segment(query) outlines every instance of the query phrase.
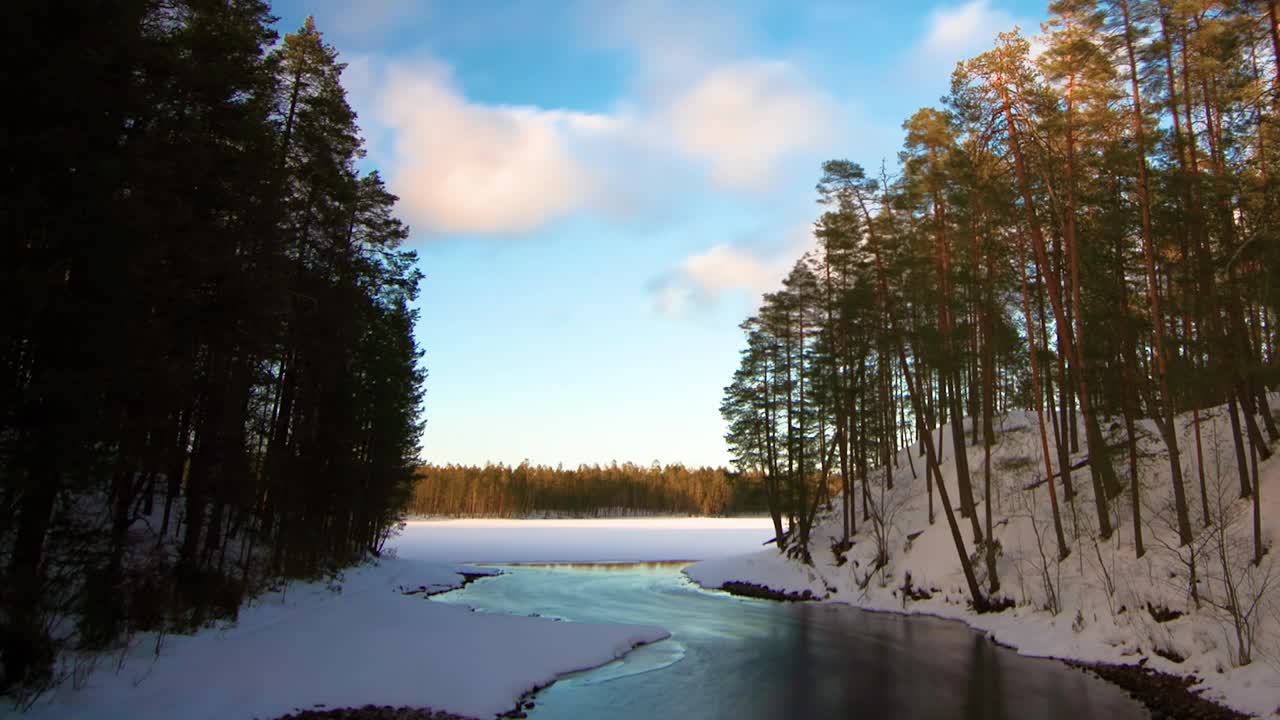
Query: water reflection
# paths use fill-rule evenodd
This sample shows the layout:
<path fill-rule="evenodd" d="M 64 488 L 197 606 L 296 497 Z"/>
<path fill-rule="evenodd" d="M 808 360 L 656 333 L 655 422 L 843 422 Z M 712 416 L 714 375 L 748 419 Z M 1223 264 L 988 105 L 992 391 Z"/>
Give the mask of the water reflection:
<path fill-rule="evenodd" d="M 486 611 L 544 615 L 579 621 L 657 624 L 672 632 L 671 639 L 636 651 L 607 667 L 565 678 L 540 695 L 531 718 L 608 718 L 618 720 L 665 717 L 757 719 L 798 718 L 1044 718 L 1063 720 L 1082 718 L 1146 718 L 1145 711 L 1118 689 L 1051 661 L 1023 658 L 959 624 L 931 618 L 865 612 L 842 606 L 774 603 L 699 591 L 678 572 L 683 563 L 504 566 L 504 575 L 438 598 Z"/>

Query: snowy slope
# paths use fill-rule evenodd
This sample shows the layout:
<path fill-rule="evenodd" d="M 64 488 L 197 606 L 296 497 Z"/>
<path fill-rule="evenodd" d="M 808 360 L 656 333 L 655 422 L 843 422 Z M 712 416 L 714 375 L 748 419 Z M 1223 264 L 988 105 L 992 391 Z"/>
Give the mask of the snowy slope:
<path fill-rule="evenodd" d="M 1135 558 L 1126 453 L 1119 451 L 1112 458 L 1127 491 L 1109 504 L 1115 531 L 1107 541 L 1095 541 L 1097 520 L 1087 467 L 1074 472 L 1075 501 L 1066 503 L 1060 481 L 1057 488 L 1070 555 L 1059 564 L 1046 484 L 1031 487 L 1045 475 L 1034 413 L 1018 413 L 1005 418 L 992 455 L 993 525 L 1001 550 L 996 569 L 1002 586 L 996 594 L 1014 600 L 1014 609 L 980 616 L 972 611 L 954 545 L 935 491 L 936 521 L 929 523 L 923 460 L 916 447 L 899 452 L 894 489 L 881 494 L 876 482 L 871 487 L 873 506 L 882 509 L 890 563 L 881 572 L 869 573 L 876 553 L 873 521 L 863 520 L 861 498 L 856 502 L 858 531 L 842 565 L 832 549 L 842 535 L 839 497 L 814 529 L 812 569 L 783 556 L 772 548 L 749 555 L 701 562 L 685 569 L 690 578 L 711 589 L 733 579 L 787 591 L 812 590 L 817 596 L 870 609 L 929 614 L 960 619 L 1026 654 L 1116 663 L 1135 663 L 1147 657 L 1148 667 L 1182 676 L 1192 672 L 1204 680 L 1205 696 L 1261 717 L 1280 716 L 1280 565 L 1275 548 L 1280 535 L 1280 455 L 1260 465 L 1264 547 L 1271 548 L 1257 567 L 1253 565 L 1251 501 L 1238 499 L 1239 481 L 1224 407 L 1201 414 L 1203 465 L 1212 527 L 1204 528 L 1193 418 L 1180 417 L 1182 466 L 1196 539 L 1187 547 L 1179 547 L 1173 518 L 1168 459 L 1153 426 L 1145 426 L 1140 469 L 1145 556 Z M 1241 644 L 1228 606 L 1232 589 L 1246 619 L 1241 625 L 1253 662 L 1240 664 Z M 981 519 L 983 454 L 981 445 L 966 448 Z M 958 505 L 950 431 L 942 433 L 943 477 Z M 906 599 L 901 589 L 909 572 L 913 588 L 931 593 L 929 599 Z M 968 553 L 974 553 L 972 529 L 956 510 Z M 1194 555 L 1199 606 L 1190 595 L 1189 568 Z M 973 563 L 985 593 L 988 589 L 982 557 Z M 1184 614 L 1168 621 L 1163 608 Z"/>

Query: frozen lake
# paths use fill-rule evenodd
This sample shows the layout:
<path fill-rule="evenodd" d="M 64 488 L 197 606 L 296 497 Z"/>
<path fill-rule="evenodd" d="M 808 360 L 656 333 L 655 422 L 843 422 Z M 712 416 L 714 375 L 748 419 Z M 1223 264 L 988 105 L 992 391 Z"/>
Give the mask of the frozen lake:
<path fill-rule="evenodd" d="M 544 563 L 502 567 L 504 574 L 434 598 L 433 602 L 466 605 L 483 612 L 548 617 L 571 621 L 657 625 L 673 633 L 670 639 L 639 649 L 610 665 L 564 678 L 540 694 L 529 717 L 543 720 L 606 717 L 617 720 L 681 717 L 738 719 L 891 717 L 991 719 L 1000 718 L 1147 718 L 1147 712 L 1118 688 L 1052 661 L 1019 656 L 957 622 L 867 612 L 840 605 L 786 604 L 738 598 L 699 589 L 681 574 L 682 563 L 661 561 L 702 559 L 757 551 L 772 535 L 768 518 L 728 519 L 658 518 L 623 520 L 472 520 L 411 523 L 397 543 L 401 556 L 435 560 L 493 563 Z"/>
<path fill-rule="evenodd" d="M 729 556 L 757 551 L 773 536 L 770 518 L 714 518 L 660 517 L 655 518 L 519 520 L 492 519 L 421 521 L 409 521 L 403 534 L 393 542 L 400 556 L 437 562 L 596 562 L 694 560 Z"/>

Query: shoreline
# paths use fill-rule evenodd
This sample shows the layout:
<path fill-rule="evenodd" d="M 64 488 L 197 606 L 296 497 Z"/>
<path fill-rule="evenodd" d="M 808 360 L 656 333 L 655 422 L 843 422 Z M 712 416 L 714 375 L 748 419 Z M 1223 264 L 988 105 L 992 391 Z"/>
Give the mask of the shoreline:
<path fill-rule="evenodd" d="M 315 705 L 308 709 L 296 708 L 293 712 L 277 717 L 272 720 L 482 720 L 478 718 L 434 709 L 428 706 L 419 707 L 368 704 L 358 707 L 327 708 L 323 705 Z M 653 643 L 642 642 L 634 645 L 623 655 L 596 666 L 565 672 L 544 683 L 536 684 L 521 694 L 512 708 L 497 715 L 495 720 L 515 720 L 527 718 L 527 711 L 536 707 L 535 698 L 543 691 L 551 687 L 561 680 L 577 674 L 591 671 L 620 659 L 636 649 Z"/>
<path fill-rule="evenodd" d="M 775 589 L 766 585 L 741 581 L 726 581 L 718 588 L 714 588 L 728 593 L 735 596 L 783 602 L 812 602 L 824 599 L 815 596 L 811 590 L 797 591 L 787 591 Z M 704 587 L 695 581 L 692 581 L 700 587 Z"/>
<path fill-rule="evenodd" d="M 1240 712 L 1221 703 L 1202 697 L 1203 689 L 1191 689 L 1202 679 L 1192 673 L 1181 676 L 1145 667 L 1146 655 L 1133 664 L 1094 662 L 1065 657 L 1028 655 L 1025 657 L 1040 657 L 1058 662 L 1070 668 L 1091 674 L 1123 690 L 1132 698 L 1151 711 L 1153 720 L 1167 719 L 1208 720 L 1248 720 L 1256 716 Z M 735 596 L 779 602 L 826 602 L 842 604 L 865 612 L 885 613 L 905 616 L 920 615 L 962 623 L 974 632 L 982 634 L 993 643 L 1022 655 L 1017 647 L 997 640 L 992 633 L 973 626 L 962 617 L 947 617 L 925 612 L 896 611 L 891 609 L 866 608 L 841 600 L 817 597 L 807 590 L 802 593 L 775 589 L 765 585 L 740 581 L 727 581 L 717 588 L 706 587 L 690 577 L 691 582 L 705 590 L 717 590 Z"/>
<path fill-rule="evenodd" d="M 1202 680 L 1194 674 L 1178 675 L 1145 667 L 1148 658 L 1144 657 L 1132 664 L 1093 662 L 1064 657 L 1025 655 L 1055 661 L 1073 670 L 1090 674 L 1120 689 L 1151 712 L 1151 717 L 1156 720 L 1188 719 L 1193 720 L 1247 720 L 1253 717 L 1202 696 L 1203 689 L 1192 688 Z M 321 705 L 296 710 L 273 720 L 480 720 L 472 717 L 435 709 L 428 706 L 418 707 L 367 704 L 359 707 L 328 708 Z M 810 591 L 785 591 L 750 582 L 729 581 L 716 588 L 706 587 L 689 578 L 700 590 L 724 592 L 730 596 L 777 602 L 824 602 L 837 603 L 866 612 L 895 614 L 904 616 L 919 615 L 963 623 L 973 632 L 981 633 L 992 643 L 1019 653 L 1018 649 L 971 625 L 962 618 L 947 617 L 931 613 L 860 607 L 844 601 L 816 596 Z M 496 716 L 501 719 L 527 718 L 527 711 L 535 708 L 537 695 L 569 675 L 594 669 L 587 668 L 558 676 L 549 682 L 533 686 L 522 694 L 511 709 Z M 493 576 L 478 575 L 471 580 Z"/>
<path fill-rule="evenodd" d="M 434 586 L 422 585 L 412 589 L 404 589 L 399 592 L 405 596 L 415 596 L 420 595 L 427 598 L 459 590 L 481 579 L 497 577 L 503 574 L 499 569 L 493 572 L 468 572 L 458 571 L 454 573 L 463 579 L 456 584 Z"/>
<path fill-rule="evenodd" d="M 1070 669 L 1091 674 L 1123 691 L 1149 711 L 1154 719 L 1188 718 L 1195 720 L 1244 720 L 1254 717 L 1202 696 L 1204 688 L 1192 689 L 1202 680 L 1194 674 L 1179 675 L 1144 667 L 1149 658 L 1143 657 L 1131 664 L 1086 661 L 1069 657 L 1041 656 L 1021 653 L 1017 647 L 998 640 L 993 633 L 974 626 L 966 618 L 887 608 L 864 608 L 848 601 L 814 594 L 811 590 L 797 591 L 780 590 L 764 584 L 731 580 L 722 582 L 719 587 L 707 586 L 684 574 L 700 590 L 723 593 L 730 596 L 777 602 L 812 602 L 837 603 L 866 612 L 887 613 L 904 616 L 921 615 L 964 623 L 969 630 L 980 633 L 991 642 L 1029 657 L 1040 657 L 1058 662 Z M 292 712 L 278 716 L 273 720 L 479 720 L 473 717 L 436 709 L 429 706 L 414 707 L 370 704 L 332 708 L 319 704 L 308 707 L 295 707 Z M 501 719 L 527 718 L 527 711 L 535 707 L 538 694 L 565 678 L 578 672 L 591 671 L 594 667 L 561 674 L 545 683 L 535 685 L 520 695 L 510 709 L 497 715 Z M 490 574 L 459 572 L 462 587 Z M 424 588 L 403 594 L 435 595 Z"/>
<path fill-rule="evenodd" d="M 1200 691 L 1190 688 L 1202 680 L 1193 674 L 1180 676 L 1148 668 L 1143 665 L 1148 659 L 1144 657 L 1138 664 L 1093 663 L 1064 658 L 1051 658 L 1068 666 L 1094 675 L 1121 688 L 1150 710 L 1153 718 L 1193 718 L 1197 720 L 1247 720 L 1253 716 L 1245 714 L 1201 696 Z"/>
<path fill-rule="evenodd" d="M 396 707 L 388 705 L 378 705 L 368 704 L 360 707 L 330 708 L 318 705 L 310 709 L 299 709 L 294 712 L 275 718 L 275 720 L 477 720 L 479 719 L 436 710 L 429 707 L 416 708 L 408 706 Z"/>

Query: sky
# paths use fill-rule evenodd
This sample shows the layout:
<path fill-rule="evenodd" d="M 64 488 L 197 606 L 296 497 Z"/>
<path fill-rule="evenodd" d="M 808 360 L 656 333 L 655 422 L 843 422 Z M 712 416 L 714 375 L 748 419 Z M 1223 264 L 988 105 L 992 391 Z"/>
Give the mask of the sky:
<path fill-rule="evenodd" d="M 281 34 L 297 29 L 309 13 L 348 66 L 342 78 L 367 143 L 366 170 L 379 169 L 396 195 L 424 274 L 416 333 L 428 372 L 422 459 L 436 464 L 653 462 L 719 466 L 729 463 L 719 405 L 744 343 L 739 326 L 809 246 L 817 208 L 813 189 L 825 159 L 848 158 L 872 169 L 893 167 L 907 116 L 945 95 L 955 62 L 988 49 L 996 33 L 1016 26 L 1033 35 L 1045 16 L 1044 0 L 891 3 L 824 0 L 275 0 Z"/>

